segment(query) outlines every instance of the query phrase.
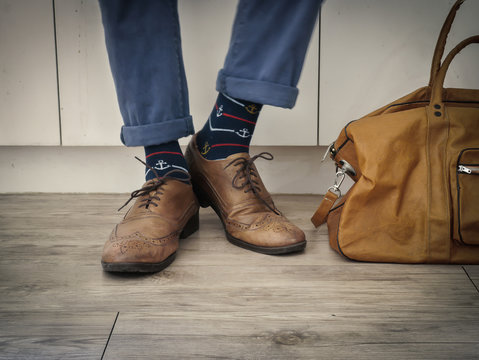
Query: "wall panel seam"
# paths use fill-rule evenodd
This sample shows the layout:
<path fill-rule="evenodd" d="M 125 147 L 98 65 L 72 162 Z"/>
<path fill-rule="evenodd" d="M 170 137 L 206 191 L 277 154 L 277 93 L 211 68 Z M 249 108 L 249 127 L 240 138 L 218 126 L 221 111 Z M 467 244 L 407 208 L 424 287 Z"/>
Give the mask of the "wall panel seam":
<path fill-rule="evenodd" d="M 54 42 L 55 56 L 56 79 L 57 91 L 57 100 L 58 112 L 59 134 L 59 142 L 61 147 L 63 145 L 62 136 L 62 125 L 61 110 L 60 91 L 59 74 L 58 51 L 57 33 L 56 20 L 56 13 L 55 0 L 52 0 L 53 25 Z"/>

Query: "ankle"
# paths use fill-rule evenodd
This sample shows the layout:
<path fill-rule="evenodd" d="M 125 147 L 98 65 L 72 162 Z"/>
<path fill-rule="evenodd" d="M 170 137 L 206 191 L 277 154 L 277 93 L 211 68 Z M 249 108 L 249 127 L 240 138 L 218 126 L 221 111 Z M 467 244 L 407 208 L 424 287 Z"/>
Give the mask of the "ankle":
<path fill-rule="evenodd" d="M 145 160 L 147 165 L 145 171 L 145 178 L 147 181 L 157 177 L 162 177 L 168 174 L 167 176 L 182 179 L 186 179 L 189 177 L 188 172 L 188 168 L 178 141 L 173 141 L 168 143 L 158 145 L 146 146 L 145 149 Z"/>
<path fill-rule="evenodd" d="M 249 152 L 249 147 L 251 140 L 262 105 L 243 100 L 235 99 L 221 93 L 220 92 L 212 112 L 204 126 L 197 136 L 197 146 L 202 156 L 209 160 L 214 160 L 223 159 L 232 154 L 243 152 Z"/>

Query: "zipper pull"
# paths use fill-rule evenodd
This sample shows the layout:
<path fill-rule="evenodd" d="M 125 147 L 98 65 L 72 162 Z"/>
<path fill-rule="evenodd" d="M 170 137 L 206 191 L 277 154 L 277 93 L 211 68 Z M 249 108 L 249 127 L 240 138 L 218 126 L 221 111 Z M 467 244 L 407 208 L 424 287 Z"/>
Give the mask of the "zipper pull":
<path fill-rule="evenodd" d="M 331 154 L 332 153 L 334 149 L 334 144 L 335 144 L 334 142 L 330 144 L 327 149 L 323 156 L 322 160 L 320 161 L 323 162 L 326 160 L 327 156 Z"/>
<path fill-rule="evenodd" d="M 459 165 L 458 168 L 458 172 L 461 173 L 472 174 L 472 170 L 467 167 L 463 166 L 464 165 Z"/>

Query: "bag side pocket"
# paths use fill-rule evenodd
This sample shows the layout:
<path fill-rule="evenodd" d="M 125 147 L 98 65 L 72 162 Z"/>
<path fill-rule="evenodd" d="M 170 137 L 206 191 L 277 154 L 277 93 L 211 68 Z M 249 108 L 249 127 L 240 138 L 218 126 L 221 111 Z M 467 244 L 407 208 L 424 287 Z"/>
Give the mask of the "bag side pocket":
<path fill-rule="evenodd" d="M 455 216 L 457 220 L 457 233 L 459 241 L 466 245 L 479 245 L 479 148 L 469 148 L 461 151 L 458 157 L 456 173 L 457 187 L 457 202 L 455 212 Z"/>

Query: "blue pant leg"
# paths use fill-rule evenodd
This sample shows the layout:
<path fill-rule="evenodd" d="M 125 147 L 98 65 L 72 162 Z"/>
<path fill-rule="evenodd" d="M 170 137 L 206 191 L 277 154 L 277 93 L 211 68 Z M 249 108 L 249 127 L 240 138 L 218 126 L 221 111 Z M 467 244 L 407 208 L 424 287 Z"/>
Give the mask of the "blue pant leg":
<path fill-rule="evenodd" d="M 99 0 L 100 5 L 110 65 L 114 80 L 120 109 L 124 122 L 121 133 L 122 142 L 128 146 L 145 146 L 162 144 L 194 133 L 192 119 L 189 112 L 188 93 L 181 48 L 181 41 L 176 0 Z"/>
<path fill-rule="evenodd" d="M 321 0 L 240 0 L 235 19 L 229 48 L 223 68 L 219 72 L 217 80 L 217 90 L 233 97 L 260 103 L 287 108 L 293 108 L 298 94 L 297 87 L 307 49 L 319 11 Z"/>

